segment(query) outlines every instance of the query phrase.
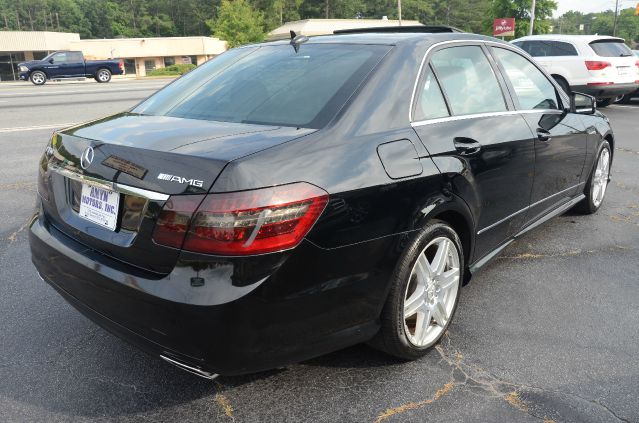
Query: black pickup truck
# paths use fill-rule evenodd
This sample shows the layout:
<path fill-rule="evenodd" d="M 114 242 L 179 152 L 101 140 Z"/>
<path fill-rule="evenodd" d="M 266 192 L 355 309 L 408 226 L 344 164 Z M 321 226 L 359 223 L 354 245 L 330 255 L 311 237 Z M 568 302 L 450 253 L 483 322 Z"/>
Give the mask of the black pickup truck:
<path fill-rule="evenodd" d="M 89 78 L 93 78 L 100 83 L 105 83 L 110 81 L 112 75 L 119 75 L 124 74 L 124 65 L 122 61 L 117 59 L 109 60 L 101 60 L 85 61 L 82 51 L 58 51 L 50 54 L 41 60 L 36 60 L 20 63 L 18 64 L 19 76 L 20 80 L 29 80 L 36 85 L 42 85 L 48 80 L 54 79 L 77 78 L 85 77 Z"/>

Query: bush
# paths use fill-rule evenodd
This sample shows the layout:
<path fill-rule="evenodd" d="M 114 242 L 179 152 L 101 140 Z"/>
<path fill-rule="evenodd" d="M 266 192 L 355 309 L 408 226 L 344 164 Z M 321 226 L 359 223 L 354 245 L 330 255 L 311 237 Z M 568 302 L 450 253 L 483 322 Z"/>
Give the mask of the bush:
<path fill-rule="evenodd" d="M 158 68 L 151 71 L 147 72 L 147 76 L 173 76 L 182 75 L 190 71 L 196 67 L 194 64 L 177 64 L 169 66 L 163 68 Z"/>

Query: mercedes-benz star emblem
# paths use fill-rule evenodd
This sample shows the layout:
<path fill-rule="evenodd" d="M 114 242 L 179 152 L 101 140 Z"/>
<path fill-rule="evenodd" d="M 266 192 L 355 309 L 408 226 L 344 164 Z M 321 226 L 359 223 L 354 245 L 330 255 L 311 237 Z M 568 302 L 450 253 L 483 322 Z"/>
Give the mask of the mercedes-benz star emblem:
<path fill-rule="evenodd" d="M 83 169 L 87 169 L 91 164 L 94 158 L 94 152 L 93 148 L 89 146 L 84 151 L 81 156 L 80 160 L 80 164 L 82 168 Z"/>

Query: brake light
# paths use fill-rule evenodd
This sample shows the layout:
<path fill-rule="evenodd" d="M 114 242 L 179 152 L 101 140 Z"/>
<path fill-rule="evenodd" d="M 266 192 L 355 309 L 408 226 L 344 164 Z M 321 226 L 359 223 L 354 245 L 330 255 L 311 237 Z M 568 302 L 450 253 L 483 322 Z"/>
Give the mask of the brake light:
<path fill-rule="evenodd" d="M 602 70 L 608 67 L 610 67 L 613 65 L 609 62 L 601 61 L 585 61 L 585 64 L 588 70 L 592 71 L 597 70 Z"/>
<path fill-rule="evenodd" d="M 614 82 L 595 82 L 591 83 L 587 83 L 587 86 L 603 86 L 614 85 Z"/>
<path fill-rule="evenodd" d="M 156 243 L 178 248 L 180 244 L 184 250 L 203 253 L 226 255 L 243 255 L 267 253 L 287 249 L 298 245 L 320 216 L 328 200 L 328 194 L 318 187 L 305 183 L 297 183 L 275 187 L 231 193 L 209 194 L 205 196 L 174 196 L 169 199 L 158 220 L 153 238 Z M 188 210 L 195 210 L 193 205 L 199 197 L 201 201 L 191 218 Z M 183 197 L 189 197 L 194 200 L 187 205 Z M 179 204 L 168 204 L 179 197 Z M 188 225 L 188 233 L 184 231 Z M 184 219 L 188 214 L 190 219 Z"/>
<path fill-rule="evenodd" d="M 635 63 L 635 65 L 638 69 L 639 67 L 639 61 L 638 59 Z"/>
<path fill-rule="evenodd" d="M 181 248 L 192 216 L 195 211 L 204 198 L 204 195 L 184 195 L 180 196 L 171 196 L 166 202 L 157 220 L 153 235 L 153 240 L 158 244 L 169 246 L 175 248 Z"/>

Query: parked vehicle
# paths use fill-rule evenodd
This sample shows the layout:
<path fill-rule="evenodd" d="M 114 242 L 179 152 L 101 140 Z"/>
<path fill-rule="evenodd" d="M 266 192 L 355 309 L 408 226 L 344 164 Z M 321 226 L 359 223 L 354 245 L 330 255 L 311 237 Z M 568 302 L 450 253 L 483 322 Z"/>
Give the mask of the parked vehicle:
<path fill-rule="evenodd" d="M 511 42 L 529 53 L 548 73 L 552 75 L 566 92 L 575 91 L 588 94 L 596 97 L 599 107 L 605 107 L 613 101 L 639 88 L 639 62 L 621 38 L 595 35 L 537 35 L 522 37 Z"/>
<path fill-rule="evenodd" d="M 78 78 L 82 77 L 93 78 L 100 83 L 108 83 L 111 79 L 112 75 L 120 75 L 124 74 L 124 63 L 120 60 L 101 60 L 85 61 L 82 51 L 57 51 L 47 56 L 41 60 L 36 60 L 18 63 L 19 79 L 24 80 L 29 80 L 36 85 L 43 85 L 48 80 L 55 79 Z"/>
<path fill-rule="evenodd" d="M 630 103 L 634 98 L 635 100 L 639 98 L 639 89 L 637 89 L 637 90 L 628 94 L 624 95 L 620 101 L 620 102 L 625 103 Z M 639 67 L 639 50 L 633 50 L 633 54 L 638 57 L 637 64 Z"/>
<path fill-rule="evenodd" d="M 130 111 L 56 132 L 39 163 L 37 207 L 28 229 L 33 262 L 41 276 L 75 307 L 108 330 L 179 367 L 204 377 L 245 373 L 278 367 L 365 341 L 401 359 L 418 359 L 443 336 L 455 313 L 462 285 L 516 238 L 574 206 L 584 213 L 596 213 L 604 200 L 614 149 L 614 136 L 607 119 L 596 110 L 593 97 L 575 93 L 569 95 L 522 50 L 498 39 L 464 33 L 362 33 L 333 35 L 249 45 L 230 50 L 171 83 Z"/>

